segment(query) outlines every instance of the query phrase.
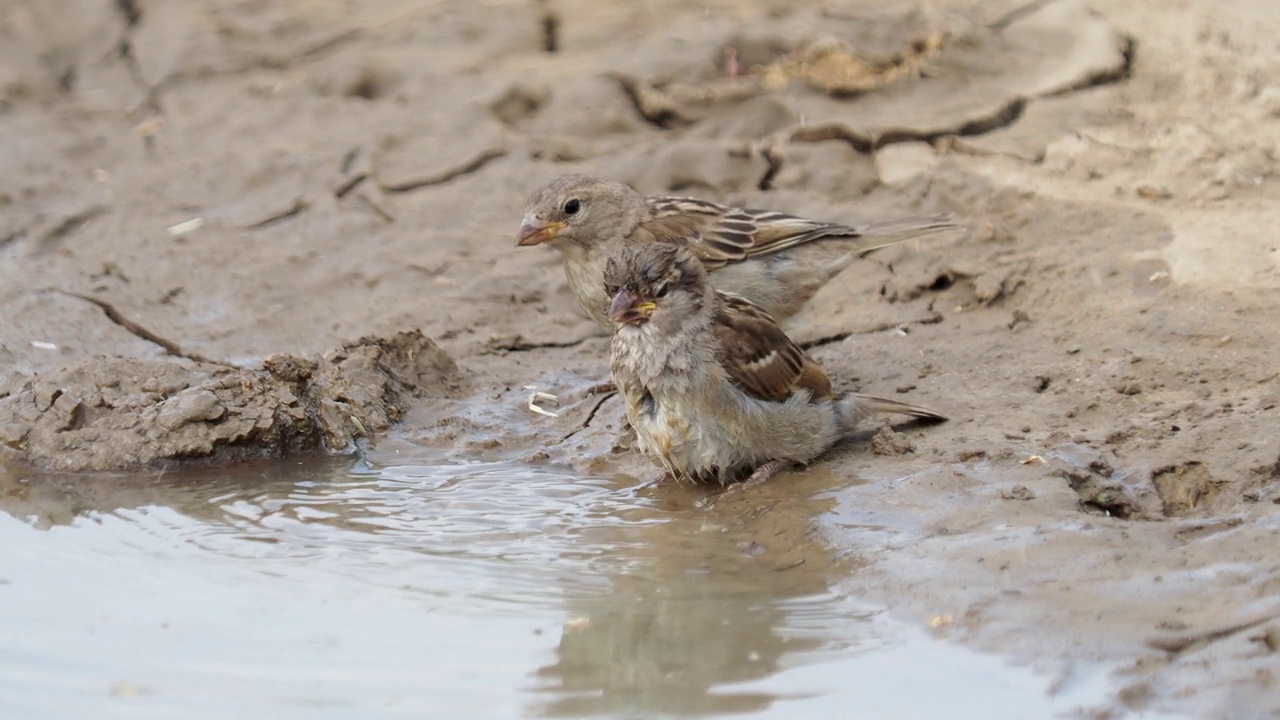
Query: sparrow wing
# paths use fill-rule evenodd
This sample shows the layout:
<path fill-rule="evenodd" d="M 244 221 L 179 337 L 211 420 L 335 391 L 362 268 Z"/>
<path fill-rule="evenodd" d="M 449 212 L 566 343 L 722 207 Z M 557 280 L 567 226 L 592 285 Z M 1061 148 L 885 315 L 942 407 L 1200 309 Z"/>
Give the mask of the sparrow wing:
<path fill-rule="evenodd" d="M 632 236 L 636 241 L 680 244 L 689 248 L 709 270 L 746 258 L 754 239 L 755 226 L 743 212 L 729 207 L 693 198 L 648 197 L 649 216 L 638 225 Z"/>
<path fill-rule="evenodd" d="M 649 217 L 640 223 L 632 237 L 638 240 L 686 244 L 710 270 L 726 264 L 781 251 L 821 238 L 860 239 L 856 246 L 849 249 L 864 252 L 914 237 L 963 228 L 953 222 L 950 214 L 909 217 L 871 224 L 861 228 L 815 221 L 775 211 L 735 208 L 694 198 L 672 197 L 648 197 Z"/>
<path fill-rule="evenodd" d="M 721 349 L 721 361 L 731 380 L 746 393 L 762 400 L 783 401 L 798 389 L 808 389 L 814 398 L 831 396 L 831 381 L 822 369 L 797 345 L 785 333 L 769 315 L 745 300 L 736 296 L 721 293 L 721 307 L 714 322 Z"/>

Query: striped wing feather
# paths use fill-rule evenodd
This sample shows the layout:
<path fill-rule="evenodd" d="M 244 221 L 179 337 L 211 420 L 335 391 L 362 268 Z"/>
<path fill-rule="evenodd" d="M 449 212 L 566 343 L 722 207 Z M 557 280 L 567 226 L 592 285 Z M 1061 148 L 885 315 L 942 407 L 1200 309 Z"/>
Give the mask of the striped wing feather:
<path fill-rule="evenodd" d="M 784 332 L 770 316 L 743 299 L 721 293 L 721 308 L 717 315 L 715 327 L 722 351 L 722 362 L 732 381 L 746 393 L 762 400 L 783 401 L 799 389 L 808 389 L 814 399 L 831 395 L 831 383 L 824 371 L 797 345 Z"/>
<path fill-rule="evenodd" d="M 687 244 L 710 271 L 730 263 L 774 253 L 823 238 L 840 238 L 857 241 L 849 250 L 864 253 L 911 238 L 964 229 L 948 214 L 914 216 L 873 223 L 860 228 L 815 221 L 775 211 L 734 208 L 694 198 L 648 197 L 650 216 L 638 226 L 634 239 Z"/>
<path fill-rule="evenodd" d="M 693 198 L 649 198 L 651 216 L 637 228 L 636 239 L 686 243 L 710 270 L 729 263 L 775 252 L 825 236 L 857 237 L 860 233 L 855 229 L 840 225 L 819 222 L 771 211 L 733 208 Z"/>

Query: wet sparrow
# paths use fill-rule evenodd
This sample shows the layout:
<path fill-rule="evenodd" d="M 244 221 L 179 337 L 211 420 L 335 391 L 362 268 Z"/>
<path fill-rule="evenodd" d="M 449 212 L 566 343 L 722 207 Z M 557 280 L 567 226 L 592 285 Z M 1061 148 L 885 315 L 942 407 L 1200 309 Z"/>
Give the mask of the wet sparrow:
<path fill-rule="evenodd" d="M 565 175 L 543 186 L 530 196 L 518 235 L 517 246 L 549 244 L 561 252 L 570 286 L 585 314 L 608 328 L 605 308 L 609 305 L 601 281 L 607 259 L 629 243 L 659 242 L 687 246 L 711 274 L 715 288 L 740 296 L 779 320 L 795 314 L 818 290 L 860 255 L 906 239 L 939 232 L 964 229 L 946 215 L 918 216 L 853 227 L 810 220 L 778 212 L 734 208 L 692 198 L 646 197 L 626 185 L 579 175 Z"/>
<path fill-rule="evenodd" d="M 669 244 L 630 244 L 608 259 L 602 275 L 609 297 L 608 316 L 615 328 L 611 348 L 611 374 L 625 401 L 627 417 L 643 453 L 658 460 L 675 478 L 728 484 L 751 472 L 749 484 L 758 484 L 792 463 L 809 463 L 876 413 L 897 413 L 937 421 L 947 418 L 927 409 L 890 400 L 853 393 L 835 396 L 827 374 L 781 330 L 771 317 L 743 299 L 720 292 L 709 284 L 706 270 L 689 249 Z"/>

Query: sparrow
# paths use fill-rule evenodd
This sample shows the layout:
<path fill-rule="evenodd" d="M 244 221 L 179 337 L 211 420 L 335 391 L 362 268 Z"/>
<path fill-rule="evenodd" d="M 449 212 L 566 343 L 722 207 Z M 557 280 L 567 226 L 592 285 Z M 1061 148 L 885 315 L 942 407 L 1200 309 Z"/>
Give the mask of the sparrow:
<path fill-rule="evenodd" d="M 861 254 L 914 237 L 961 229 L 948 214 L 910 217 L 853 227 L 811 220 L 779 212 L 731 207 L 691 197 L 645 196 L 626 185 L 582 175 L 564 175 L 537 189 L 528 199 L 517 238 L 517 247 L 548 244 L 561 253 L 569 285 L 582 311 L 606 329 L 611 328 L 604 311 L 610 300 L 603 293 L 602 277 L 608 258 L 626 245 L 653 243 L 682 246 L 690 250 L 711 274 L 714 287 L 740 297 L 780 321 L 794 315 L 816 292 Z"/>
<path fill-rule="evenodd" d="M 611 344 L 611 377 L 624 398 L 626 415 L 642 453 L 657 460 L 675 479 L 726 485 L 746 478 L 745 486 L 758 485 L 792 464 L 808 464 L 856 429 L 864 421 L 880 413 L 897 413 L 933 421 L 947 420 L 943 415 L 921 407 L 858 393 L 834 394 L 829 377 L 780 327 L 770 315 L 744 298 L 717 290 L 710 283 L 709 273 L 690 248 L 675 244 L 645 243 L 626 245 L 605 261 L 603 289 L 609 297 L 607 315 L 614 329 Z"/>

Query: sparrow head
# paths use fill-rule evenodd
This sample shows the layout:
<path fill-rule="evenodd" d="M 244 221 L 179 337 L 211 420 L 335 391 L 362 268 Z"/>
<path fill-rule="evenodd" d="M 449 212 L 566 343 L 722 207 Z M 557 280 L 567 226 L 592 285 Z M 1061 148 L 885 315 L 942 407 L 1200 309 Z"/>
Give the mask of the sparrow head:
<path fill-rule="evenodd" d="M 616 327 L 635 326 L 651 323 L 659 330 L 674 331 L 707 306 L 706 296 L 709 291 L 705 270 L 700 261 L 687 249 L 680 246 L 655 243 L 645 243 L 626 246 L 608 259 L 604 274 L 605 290 L 611 299 L 607 315 Z"/>
<path fill-rule="evenodd" d="M 532 246 L 549 242 L 562 243 L 567 241 L 588 244 L 601 241 L 628 231 L 641 219 L 645 205 L 644 197 L 627 185 L 602 180 L 583 175 L 566 175 L 555 179 L 538 189 L 528 199 L 517 238 L 517 246 Z"/>

